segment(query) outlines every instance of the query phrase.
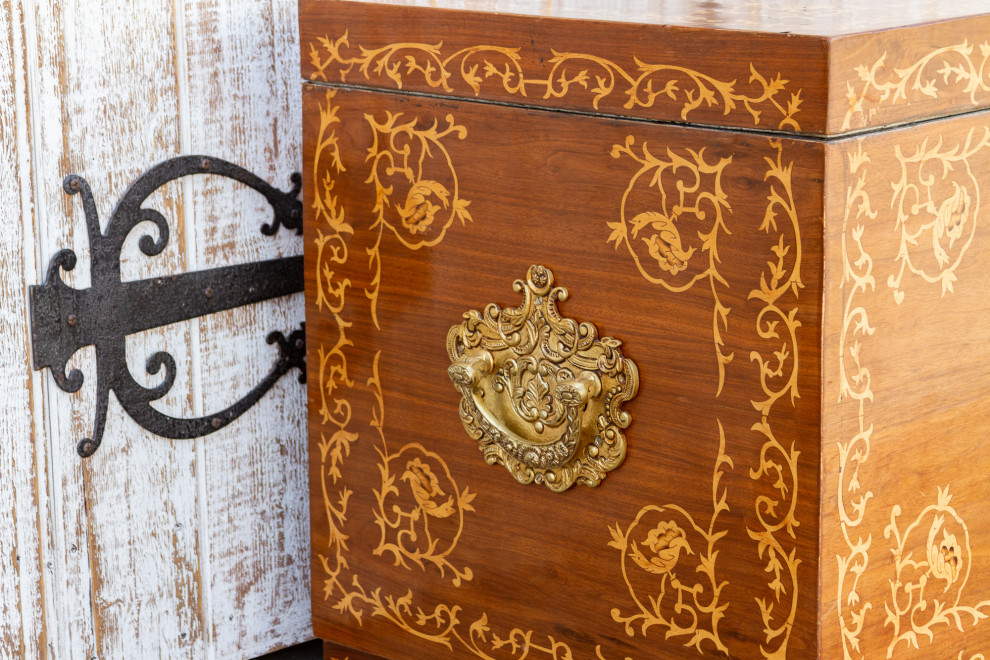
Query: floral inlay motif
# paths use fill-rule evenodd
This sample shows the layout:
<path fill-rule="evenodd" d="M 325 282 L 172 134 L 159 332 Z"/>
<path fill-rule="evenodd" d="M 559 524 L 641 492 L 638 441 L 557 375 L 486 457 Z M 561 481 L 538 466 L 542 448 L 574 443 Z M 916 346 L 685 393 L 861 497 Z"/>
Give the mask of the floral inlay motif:
<path fill-rule="evenodd" d="M 376 503 L 374 517 L 381 534 L 379 545 L 374 550 L 375 555 L 392 555 L 396 566 L 409 567 L 409 561 L 424 569 L 427 563 L 434 565 L 443 577 L 450 571 L 454 587 L 473 578 L 470 567 L 456 568 L 449 559 L 463 531 L 465 513 L 474 511 L 472 503 L 476 495 L 467 488 L 459 489 L 444 459 L 418 443 L 408 443 L 395 453 L 390 452 L 384 431 L 384 403 L 378 371 L 380 352 L 374 358 L 373 377 L 368 381 L 377 400 L 371 425 L 377 431 L 380 441 L 378 451 L 381 487 L 374 491 Z M 393 465 L 403 470 L 398 480 L 393 472 Z M 402 483 L 408 490 L 399 488 Z"/>
<path fill-rule="evenodd" d="M 706 526 L 701 525 L 683 508 L 675 504 L 661 506 L 649 505 L 641 509 L 633 522 L 623 531 L 618 523 L 608 529 L 612 539 L 607 545 L 622 552 L 621 566 L 623 579 L 636 608 L 631 614 L 624 614 L 618 607 L 611 610 L 612 619 L 623 625 L 627 635 L 634 636 L 636 627 L 644 637 L 654 625 L 664 629 L 664 639 L 686 638 L 683 643 L 703 653 L 712 648 L 727 654 L 728 650 L 719 636 L 718 625 L 729 605 L 721 601 L 721 592 L 728 582 L 717 580 L 715 573 L 716 543 L 727 534 L 727 530 L 715 531 L 715 523 L 720 514 L 728 510 L 725 487 L 720 485 L 724 470 L 733 468 L 732 460 L 725 454 L 725 437 L 719 422 L 719 450 L 712 481 L 712 515 Z M 688 565 L 683 565 L 689 557 L 694 560 Z"/>
<path fill-rule="evenodd" d="M 868 614 L 878 608 L 860 592 L 860 581 L 869 566 L 875 538 L 856 532 L 863 523 L 874 492 L 863 483 L 860 472 L 870 455 L 874 429 L 866 414 L 867 403 L 874 402 L 873 374 L 863 358 L 866 341 L 877 333 L 861 297 L 875 290 L 874 261 L 862 242 L 867 223 L 875 223 L 880 213 L 871 205 L 866 172 L 871 161 L 860 145 L 847 155 L 851 183 L 847 186 L 842 238 L 844 303 L 839 345 L 839 402 L 856 402 L 857 424 L 852 438 L 839 442 L 838 514 L 847 552 L 837 555 L 837 606 L 844 658 L 864 657 L 861 638 Z M 901 169 L 900 180 L 892 182 L 892 207 L 896 212 L 894 223 L 899 239 L 897 259 L 899 270 L 886 279 L 898 305 L 904 300 L 903 277 L 909 271 L 928 283 L 940 283 L 942 295 L 952 293 L 956 267 L 960 264 L 975 227 L 978 211 L 979 187 L 968 160 L 989 143 L 990 130 L 985 129 L 981 140 L 974 140 L 975 128 L 958 145 L 946 146 L 941 138 L 933 146 L 927 138 L 906 158 L 899 143 L 892 149 Z M 893 542 L 894 577 L 890 578 L 890 599 L 884 603 L 884 625 L 894 631 L 886 655 L 893 658 L 901 644 L 918 650 L 923 639 L 932 644 L 941 625 L 963 631 L 990 614 L 990 600 L 967 605 L 961 598 L 971 569 L 968 526 L 951 505 L 948 486 L 939 488 L 936 503 L 925 507 L 905 529 L 898 523 L 903 507 L 894 505 L 883 537 Z"/>
<path fill-rule="evenodd" d="M 769 188 L 768 203 L 759 231 L 778 236 L 758 286 L 748 296 L 763 303 L 757 318 L 757 336 L 762 340 L 782 342 L 768 355 L 753 350 L 749 359 L 757 364 L 765 399 L 751 402 L 761 417 L 752 429 L 764 436 L 759 465 L 750 471 L 751 479 L 764 481 L 780 494 L 777 498 L 758 496 L 755 506 L 760 528 L 747 530 L 769 575 L 770 598 L 756 598 L 764 624 L 765 644 L 760 648 L 765 657 L 784 657 L 798 607 L 797 552 L 793 544 L 798 496 L 797 452 L 792 441 L 789 448 L 776 437 L 771 426 L 771 410 L 780 398 L 797 399 L 798 355 L 796 302 L 782 303 L 789 297 L 795 301 L 803 284 L 801 280 L 802 253 L 800 228 L 792 190 L 792 164 L 782 162 L 783 142 L 771 139 L 770 144 L 778 153 L 775 159 L 765 158 Z M 730 209 L 721 179 L 732 158 L 707 159 L 704 149 L 666 150 L 666 158 L 655 157 L 644 142 L 641 155 L 634 150 L 635 139 L 630 135 L 624 145 L 613 145 L 612 157 L 629 156 L 641 165 L 623 194 L 619 222 L 609 222 L 611 244 L 625 245 L 644 278 L 675 293 L 685 291 L 701 280 L 708 280 L 715 303 L 712 328 L 719 375 L 716 397 L 722 392 L 726 367 L 735 355 L 723 351 L 722 331 L 726 328 L 730 309 L 720 302 L 718 284 L 729 287 L 719 272 L 718 237 L 729 233 L 722 215 Z M 714 513 L 707 532 L 688 520 L 707 542 L 709 553 L 697 570 L 709 576 L 714 596 L 710 604 L 697 601 L 698 586 L 685 585 L 673 577 L 663 582 L 664 592 L 647 607 L 637 596 L 623 564 L 624 577 L 641 612 L 625 618 L 615 609 L 612 617 L 626 624 L 627 633 L 632 634 L 631 622 L 640 622 L 644 630 L 655 624 L 670 627 L 667 636 L 692 633 L 689 644 L 698 647 L 705 638 L 725 652 L 716 627 L 728 604 L 718 604 L 721 585 L 714 578 L 714 544 L 725 532 L 713 532 L 716 516 L 728 508 L 717 487 L 723 463 L 732 463 L 724 453 L 723 436 L 713 485 Z M 654 561 L 627 539 L 640 519 L 623 536 L 617 526 L 612 532 L 614 546 L 625 550 L 633 563 L 648 571 L 647 563 L 656 568 L 684 558 L 678 541 Z M 687 591 L 676 600 L 681 611 L 694 617 L 694 625 L 682 627 L 659 611 L 663 596 L 682 588 Z M 699 612 L 710 615 L 710 630 L 697 624 Z M 695 265 L 691 259 L 699 252 L 709 258 Z M 695 607 L 687 606 L 689 592 L 693 594 Z M 688 221 L 693 225 L 691 234 L 683 230 Z M 659 509 L 663 507 L 645 507 L 640 514 Z M 691 549 L 685 538 L 683 550 Z"/>
<path fill-rule="evenodd" d="M 436 218 L 438 212 L 448 207 L 450 194 L 446 187 L 436 181 L 424 180 L 419 180 L 412 185 L 407 194 L 405 204 L 397 207 L 397 211 L 402 220 L 402 224 L 411 234 L 426 233 Z"/>
<path fill-rule="evenodd" d="M 894 199 L 891 204 L 897 209 L 896 228 L 900 235 L 900 244 L 896 259 L 900 264 L 899 271 L 887 279 L 897 304 L 902 302 L 905 294 L 901 284 L 905 272 L 910 272 L 928 282 L 940 284 L 942 293 L 951 292 L 957 277 L 955 273 L 975 235 L 979 213 L 978 180 L 970 165 L 971 157 L 990 144 L 990 128 L 984 128 L 982 138 L 974 140 L 975 128 L 970 130 L 963 143 L 948 147 L 940 140 L 925 139 L 910 156 L 905 156 L 899 144 L 893 148 L 901 169 L 900 180 L 893 182 Z M 923 240 L 926 234 L 931 234 L 927 241 Z"/>
<path fill-rule="evenodd" d="M 542 641 L 533 631 L 513 626 L 506 635 L 493 630 L 484 611 L 467 623 L 460 620 L 463 607 L 446 603 L 420 604 L 412 589 L 401 595 L 386 593 L 382 587 L 365 588 L 361 575 L 352 569 L 349 560 L 349 535 L 345 533 L 352 491 L 345 484 L 343 465 L 360 435 L 350 429 L 351 407 L 348 391 L 355 385 L 348 375 L 347 352 L 354 344 L 344 336 L 351 324 L 342 318 L 349 281 L 333 267 L 348 263 L 348 235 L 354 230 L 345 220 L 344 207 L 335 193 L 335 176 L 344 171 L 336 132 L 339 109 L 334 102 L 336 92 L 330 89 L 320 110 L 321 124 L 314 154 L 312 177 L 318 256 L 316 265 L 317 307 L 331 313 L 338 338 L 331 349 L 319 345 L 321 421 L 336 428 L 329 438 L 321 434 L 319 474 L 327 528 L 327 547 L 315 552 L 323 571 L 323 594 L 334 610 L 362 625 L 365 615 L 387 621 L 406 633 L 452 650 L 455 645 L 474 657 L 490 660 L 495 652 L 517 654 L 521 649 L 527 658 L 542 656 L 552 660 L 570 660 L 574 657 L 568 645 L 549 636 Z M 444 546 L 432 527 L 426 544 L 401 545 L 388 540 L 404 532 L 415 516 L 416 523 L 461 520 L 464 512 L 473 511 L 473 494 L 456 486 L 439 457 L 412 443 L 392 455 L 383 442 L 379 450 L 382 488 L 374 493 L 381 508 L 402 494 L 392 476 L 392 463 L 403 469 L 398 481 L 407 485 L 414 508 L 400 508 L 399 527 L 389 527 L 396 519 L 380 518 L 382 534 L 381 554 L 390 553 L 400 564 L 407 560 L 424 567 L 427 562 L 451 573 L 453 582 L 471 579 L 470 568 L 457 569 L 447 558 L 457 541 L 456 535 L 447 539 Z M 377 411 L 370 423 L 383 441 L 384 408 L 376 369 L 369 385 L 376 394 Z"/>
<path fill-rule="evenodd" d="M 648 560 L 634 544 L 630 556 L 640 567 L 649 572 L 666 576 L 671 574 L 682 549 L 689 554 L 694 554 L 687 541 L 685 532 L 673 520 L 659 522 L 656 527 L 649 532 L 645 541 L 640 544 L 648 551 L 650 556 Z"/>
<path fill-rule="evenodd" d="M 639 164 L 639 169 L 632 177 L 622 197 L 619 221 L 606 223 L 612 231 L 608 239 L 616 249 L 625 245 L 640 272 L 646 280 L 676 293 L 686 291 L 699 281 L 708 281 L 714 301 L 712 330 L 719 375 L 718 395 L 724 383 L 725 367 L 733 358 L 733 353 L 724 353 L 721 332 L 727 326 L 730 309 L 720 302 L 717 286 L 729 287 L 719 272 L 718 238 L 729 233 L 723 216 L 729 209 L 728 198 L 722 187 L 722 177 L 732 158 L 706 159 L 705 149 L 667 149 L 664 156 L 655 156 L 644 141 L 638 153 L 634 148 L 636 139 L 629 135 L 622 145 L 612 145 L 612 158 L 629 157 Z M 690 262 L 698 249 L 707 257 Z"/>
<path fill-rule="evenodd" d="M 371 228 L 378 231 L 377 240 L 369 252 L 375 275 L 366 294 L 371 300 L 372 317 L 377 327 L 377 303 L 381 274 L 380 249 L 383 231 L 389 229 L 406 248 L 413 250 L 439 245 L 455 218 L 463 224 L 473 220 L 467 208 L 471 202 L 460 197 L 457 174 L 444 140 L 452 135 L 462 140 L 467 136 L 466 128 L 455 123 L 452 114 L 445 117 L 446 126 L 442 128 L 435 118 L 427 128 L 420 128 L 418 119 L 403 120 L 401 113 L 386 112 L 385 119 L 380 122 L 370 115 L 364 115 L 375 137 L 366 159 L 372 164 L 367 183 L 374 184 L 376 192 L 375 205 L 372 211 L 377 216 Z M 403 202 L 395 203 L 396 193 Z"/>
<path fill-rule="evenodd" d="M 934 629 L 940 626 L 950 626 L 962 631 L 967 623 L 971 625 L 986 618 L 990 612 L 990 599 L 969 606 L 961 604 L 962 594 L 969 577 L 971 552 L 967 525 L 950 504 L 952 498 L 947 487 L 939 487 L 936 504 L 926 506 L 902 532 L 898 520 L 902 507 L 894 505 L 890 522 L 883 535 L 894 542 L 894 577 L 890 579 L 891 599 L 885 606 L 885 626 L 893 627 L 894 637 L 887 649 L 887 657 L 892 658 L 901 642 L 914 649 L 919 649 L 919 638 L 934 639 Z M 923 531 L 927 523 L 927 536 Z"/>

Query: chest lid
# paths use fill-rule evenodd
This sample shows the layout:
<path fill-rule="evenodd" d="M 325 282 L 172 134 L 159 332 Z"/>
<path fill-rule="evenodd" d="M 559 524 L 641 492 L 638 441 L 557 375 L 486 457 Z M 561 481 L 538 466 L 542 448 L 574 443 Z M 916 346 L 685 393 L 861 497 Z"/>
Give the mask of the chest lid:
<path fill-rule="evenodd" d="M 484 0 L 378 0 L 374 2 L 300 0 L 302 75 L 306 80 L 473 99 L 518 105 L 710 126 L 831 136 L 986 108 L 990 103 L 990 15 L 985 0 L 934 3 L 929 0 L 876 0 L 866 3 L 795 3 L 791 0 L 701 1 Z"/>

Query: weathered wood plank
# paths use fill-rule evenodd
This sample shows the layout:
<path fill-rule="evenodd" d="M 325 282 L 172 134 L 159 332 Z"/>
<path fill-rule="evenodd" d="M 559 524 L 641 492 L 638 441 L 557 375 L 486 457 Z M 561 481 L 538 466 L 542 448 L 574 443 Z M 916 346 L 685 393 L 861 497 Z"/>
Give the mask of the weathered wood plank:
<path fill-rule="evenodd" d="M 33 187 L 30 169 L 30 149 L 22 9 L 20 2 L 0 2 L 0 132 L 0 207 L 5 229 L 0 235 L 0 407 L 0 539 L 0 657 L 41 658 L 44 653 L 44 612 L 41 587 L 41 540 L 38 523 L 38 464 L 35 459 L 36 442 L 41 441 L 40 455 L 44 457 L 44 434 L 37 432 L 35 420 L 30 413 L 34 407 L 35 380 L 30 376 L 25 288 L 25 271 L 34 267 L 33 212 L 31 206 Z"/>
<path fill-rule="evenodd" d="M 74 361 L 89 379 L 78 396 L 57 391 L 46 374 L 52 436 L 50 492 L 54 503 L 48 528 L 53 544 L 52 571 L 46 586 L 53 600 L 51 654 L 57 657 L 201 657 L 203 653 L 199 577 L 195 454 L 193 443 L 164 441 L 136 427 L 112 398 L 103 449 L 86 462 L 80 461 L 74 450 L 75 441 L 92 433 L 94 364 L 92 349 L 81 351 Z M 128 183 L 154 162 L 175 154 L 179 148 L 172 7 L 147 3 L 108 5 L 95 12 L 83 2 L 39 3 L 33 20 L 37 50 L 31 62 L 37 82 L 31 102 L 37 113 L 39 141 L 34 145 L 42 258 L 46 259 L 59 248 L 73 247 L 80 259 L 69 279 L 74 287 L 88 286 L 89 253 L 79 201 L 65 198 L 59 182 L 71 170 L 83 175 L 92 185 L 103 224 Z M 178 362 L 179 378 L 161 408 L 172 414 L 189 414 L 188 323 L 132 338 L 128 343 L 130 369 L 142 381 L 144 359 L 156 350 L 169 350 Z M 136 236 L 127 241 L 125 279 L 185 270 L 182 242 L 173 239 L 163 255 L 151 259 L 138 254 Z M 173 224 L 174 236 L 181 236 L 182 200 L 177 186 L 158 198 L 156 208 L 180 222 Z"/>
<path fill-rule="evenodd" d="M 210 565 L 210 605 L 206 617 L 213 649 L 217 656 L 251 657 L 310 637 L 307 492 L 305 438 L 305 390 L 291 373 L 237 424 L 204 440 L 202 471 L 204 499 L 203 520 L 203 565 Z M 296 4 L 287 0 L 207 0 L 186 5 L 183 16 L 188 60 L 189 151 L 215 154 L 243 165 L 285 190 L 290 186 L 288 175 L 300 168 L 301 116 L 298 88 Z M 221 408 L 248 391 L 271 367 L 276 351 L 263 340 L 269 331 L 289 332 L 304 318 L 301 295 L 202 319 L 199 340 L 204 358 L 201 403 L 204 412 Z M 262 236 L 258 228 L 272 217 L 265 199 L 223 181 L 204 178 L 193 185 L 197 229 L 194 258 L 196 269 L 302 253 L 301 239 L 283 228 L 275 238 Z"/>
<path fill-rule="evenodd" d="M 47 373 L 40 376 L 35 375 L 35 382 L 41 381 L 40 393 L 41 409 L 36 405 L 33 411 L 36 417 L 45 420 L 37 426 L 47 431 L 47 437 L 36 439 L 38 456 L 43 458 L 47 473 L 43 482 L 46 496 L 40 500 L 39 525 L 43 539 L 43 591 L 47 637 L 47 654 L 65 658 L 75 652 L 77 657 L 91 657 L 85 653 L 93 648 L 91 617 L 80 598 L 89 593 L 89 576 L 85 561 L 79 561 L 79 552 L 73 553 L 74 561 L 71 565 L 63 561 L 66 534 L 77 538 L 84 533 L 83 521 L 75 507 L 68 507 L 72 520 L 61 518 L 65 502 L 62 496 L 64 479 L 54 471 L 52 461 L 56 458 L 48 449 L 59 435 L 49 421 L 50 384 Z M 50 10 L 43 12 L 27 1 L 19 3 L 24 24 L 25 62 L 28 83 L 27 102 L 30 109 L 31 162 L 30 172 L 36 187 L 44 188 L 46 149 L 50 155 L 62 146 L 61 123 L 65 113 L 60 92 L 64 73 L 63 60 L 57 53 L 60 34 L 47 33 L 54 44 L 46 55 L 39 47 L 39 22 L 49 27 L 55 19 Z M 51 204 L 39 199 L 36 192 L 32 195 L 35 217 L 35 237 L 39 259 L 35 265 L 33 282 L 41 282 L 46 265 L 45 238 L 48 233 L 47 218 L 51 214 L 64 218 L 67 210 L 64 200 L 51 197 Z M 52 171 L 65 169 L 65 163 L 57 162 Z"/>
<path fill-rule="evenodd" d="M 149 165 L 183 151 L 207 151 L 240 163 L 284 187 L 300 161 L 296 18 L 294 2 L 246 0 L 232 7 L 217 3 L 111 5 L 93 13 L 81 2 L 50 4 L 6 0 L 0 7 L 0 127 L 0 180 L 19 182 L 0 191 L 10 230 L 0 237 L 0 328 L 6 341 L 0 348 L 0 435 L 17 441 L 0 444 L 0 563 L 0 657 L 248 657 L 310 637 L 307 552 L 308 545 L 302 389 L 288 378 L 235 427 L 210 442 L 166 441 L 137 428 L 112 397 L 103 448 L 85 463 L 74 454 L 75 442 L 93 432 L 95 363 L 93 349 L 83 349 L 72 361 L 89 379 L 77 396 L 58 391 L 47 372 L 34 373 L 29 365 L 26 285 L 42 280 L 49 257 L 64 246 L 76 251 L 80 263 L 65 278 L 75 288 L 89 286 L 89 253 L 80 202 L 61 193 L 61 179 L 76 171 L 91 183 L 103 226 L 127 185 Z M 129 337 L 128 366 L 139 381 L 150 385 L 157 380 L 144 374 L 144 361 L 153 351 L 166 350 L 176 357 L 178 377 L 171 393 L 156 406 L 170 415 L 188 416 L 224 407 L 251 387 L 270 367 L 275 351 L 263 341 L 267 330 L 289 331 L 302 319 L 302 298 L 292 299 Z M 212 182 L 171 185 L 150 203 L 169 218 L 173 238 L 163 254 L 150 259 L 137 251 L 138 230 L 125 244 L 123 278 L 133 279 L 301 252 L 300 240 L 289 232 L 270 240 L 257 231 L 271 212 L 261 197 Z"/>

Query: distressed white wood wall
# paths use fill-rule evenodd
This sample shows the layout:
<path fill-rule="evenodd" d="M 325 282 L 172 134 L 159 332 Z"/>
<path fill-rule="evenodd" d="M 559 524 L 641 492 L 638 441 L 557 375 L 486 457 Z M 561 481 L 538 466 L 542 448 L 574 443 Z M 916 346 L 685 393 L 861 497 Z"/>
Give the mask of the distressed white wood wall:
<path fill-rule="evenodd" d="M 0 459 L 0 658 L 250 658 L 310 637 L 304 390 L 291 373 L 238 422 L 204 439 L 175 442 L 150 435 L 127 417 L 112 396 L 102 448 L 85 462 L 75 455 L 75 443 L 93 432 L 95 372 L 94 352 L 84 348 L 71 362 L 88 377 L 78 395 L 58 391 L 49 373 L 30 369 L 27 286 L 42 281 L 50 257 L 60 248 L 73 248 L 80 260 L 67 279 L 75 287 L 89 286 L 89 253 L 81 204 L 61 192 L 62 177 L 75 171 L 91 184 L 103 225 L 128 183 L 154 163 L 182 153 L 206 153 L 241 164 L 284 190 L 301 163 L 296 0 L 58 0 L 0 0 Z M 152 384 L 142 365 L 151 353 L 165 349 L 176 358 L 178 375 L 171 393 L 155 407 L 175 416 L 197 416 L 224 408 L 245 393 L 270 369 L 276 352 L 263 339 L 270 330 L 292 331 L 303 318 L 302 297 L 298 295 L 129 337 L 127 362 L 138 381 Z M 137 250 L 140 227 L 127 241 L 123 278 L 134 279 L 302 253 L 301 239 L 285 229 L 274 240 L 259 233 L 272 213 L 260 194 L 208 177 L 171 185 L 156 196 L 154 206 L 170 219 L 172 238 L 163 254 L 147 258 Z"/>

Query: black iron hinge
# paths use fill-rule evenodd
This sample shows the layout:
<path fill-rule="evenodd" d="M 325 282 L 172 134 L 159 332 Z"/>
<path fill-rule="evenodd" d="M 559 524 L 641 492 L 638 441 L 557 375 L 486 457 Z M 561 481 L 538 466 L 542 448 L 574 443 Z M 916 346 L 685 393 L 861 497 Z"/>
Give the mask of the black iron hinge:
<path fill-rule="evenodd" d="M 66 374 L 66 365 L 74 353 L 85 346 L 95 345 L 97 405 L 92 436 L 77 442 L 77 453 L 84 458 L 93 454 L 102 443 L 111 389 L 124 410 L 142 427 L 159 436 L 175 439 L 201 437 L 219 430 L 244 413 L 268 391 L 282 375 L 294 368 L 300 369 L 299 383 L 305 383 L 304 323 L 287 337 L 278 331 L 267 335 L 268 344 L 277 344 L 278 352 L 273 369 L 245 396 L 220 412 L 196 418 L 173 418 L 153 408 L 150 403 L 167 395 L 176 378 L 175 360 L 168 352 L 156 352 L 147 359 L 146 371 L 153 376 L 166 369 L 162 383 L 149 389 L 138 383 L 127 368 L 125 352 L 126 335 L 304 290 L 302 256 L 297 256 L 134 281 L 121 281 L 120 254 L 125 238 L 139 223 L 149 222 L 157 226 L 157 239 L 144 234 L 137 245 L 146 256 L 160 255 L 169 241 L 169 226 L 161 212 L 142 206 L 155 191 L 169 182 L 194 174 L 218 175 L 239 181 L 262 194 L 274 210 L 274 222 L 262 224 L 261 233 L 272 236 L 283 226 L 302 234 L 301 175 L 293 173 L 291 190 L 283 193 L 247 170 L 221 159 L 202 156 L 182 156 L 159 163 L 136 179 L 117 204 L 105 232 L 101 232 L 92 191 L 84 179 L 76 175 L 68 175 L 62 183 L 66 194 L 81 196 L 90 246 L 91 287 L 74 290 L 62 280 L 61 271 L 70 271 L 77 265 L 75 252 L 63 248 L 51 259 L 44 284 L 30 287 L 31 333 L 34 369 L 50 368 L 57 386 L 65 392 L 78 392 L 85 378 L 77 368 Z"/>

